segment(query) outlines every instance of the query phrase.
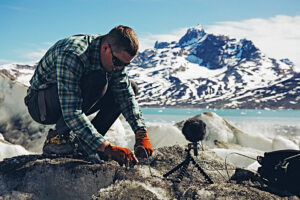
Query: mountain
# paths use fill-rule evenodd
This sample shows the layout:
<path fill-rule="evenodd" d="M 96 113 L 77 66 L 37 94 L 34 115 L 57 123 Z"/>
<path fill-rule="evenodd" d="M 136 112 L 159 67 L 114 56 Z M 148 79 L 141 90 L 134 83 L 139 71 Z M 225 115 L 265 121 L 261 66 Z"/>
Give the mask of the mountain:
<path fill-rule="evenodd" d="M 154 47 L 139 53 L 128 68 L 129 76 L 140 86 L 138 98 L 141 106 L 189 107 L 208 108 L 237 108 L 260 109 L 300 109 L 299 99 L 300 87 L 300 74 L 295 71 L 293 62 L 286 58 L 279 60 L 268 57 L 255 46 L 252 41 L 245 39 L 238 40 L 227 36 L 210 34 L 205 32 L 201 25 L 187 29 L 189 30 L 177 41 L 169 42 L 156 42 Z M 12 64 L 0 66 L 0 71 L 12 79 L 27 85 L 36 65 L 23 65 Z"/>
<path fill-rule="evenodd" d="M 3 74 L 9 78 L 13 81 L 16 81 L 23 84 L 27 86 L 29 85 L 29 81 L 31 78 L 35 69 L 37 64 L 8 64 L 0 66 L 0 74 Z"/>
<path fill-rule="evenodd" d="M 138 97 L 141 105 L 146 106 L 178 106 L 212 108 L 248 108 L 299 109 L 300 74 L 294 71 L 294 64 L 287 59 L 277 60 L 266 56 L 254 45 L 252 41 L 245 39 L 238 40 L 227 36 L 210 34 L 206 33 L 201 26 L 196 26 L 188 29 L 186 33 L 179 41 L 167 42 L 156 42 L 154 48 L 146 50 L 138 54 L 129 70 L 130 77 L 136 81 L 140 88 Z"/>

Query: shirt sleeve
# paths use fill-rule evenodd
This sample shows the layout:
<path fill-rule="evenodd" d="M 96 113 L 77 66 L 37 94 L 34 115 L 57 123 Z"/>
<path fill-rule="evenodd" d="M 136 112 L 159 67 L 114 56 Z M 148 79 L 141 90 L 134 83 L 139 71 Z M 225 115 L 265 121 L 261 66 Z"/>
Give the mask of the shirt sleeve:
<path fill-rule="evenodd" d="M 124 70 L 120 71 L 113 71 L 112 78 L 112 83 L 111 85 L 114 97 L 116 102 L 120 107 L 122 113 L 130 125 L 133 131 L 135 132 L 140 129 L 146 129 L 145 123 L 141 112 L 134 94 L 134 92 L 130 84 L 127 73 L 124 68 Z"/>
<path fill-rule="evenodd" d="M 89 154 L 95 152 L 103 143 L 105 141 L 103 136 L 99 133 L 97 131 L 85 114 L 83 113 L 82 108 L 82 104 L 83 102 L 81 94 L 80 83 L 80 79 L 83 73 L 83 65 L 80 60 L 78 56 L 74 54 L 65 52 L 58 55 L 56 59 L 56 66 L 58 94 L 61 107 L 62 114 L 66 124 L 73 132 L 77 136 L 84 142 L 83 147 L 85 151 Z"/>

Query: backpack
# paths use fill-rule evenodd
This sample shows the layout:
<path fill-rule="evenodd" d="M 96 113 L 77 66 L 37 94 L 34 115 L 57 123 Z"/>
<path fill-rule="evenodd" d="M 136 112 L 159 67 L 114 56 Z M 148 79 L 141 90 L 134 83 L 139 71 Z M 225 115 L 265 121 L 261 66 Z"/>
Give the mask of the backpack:
<path fill-rule="evenodd" d="M 300 195 L 300 150 L 293 150 L 287 149 L 289 150 L 283 150 L 268 152 L 264 153 L 264 157 L 258 156 L 258 162 L 262 166 L 258 168 L 258 174 L 267 185 L 281 189 L 286 190 L 296 195 Z"/>

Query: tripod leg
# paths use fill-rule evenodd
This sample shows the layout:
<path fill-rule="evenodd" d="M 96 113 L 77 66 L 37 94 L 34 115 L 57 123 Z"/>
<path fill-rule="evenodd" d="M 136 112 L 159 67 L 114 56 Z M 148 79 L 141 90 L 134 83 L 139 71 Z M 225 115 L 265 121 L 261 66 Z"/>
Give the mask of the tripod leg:
<path fill-rule="evenodd" d="M 183 166 L 182 167 L 180 172 L 176 178 L 176 182 L 178 182 L 178 183 L 182 181 L 184 175 L 186 174 L 188 166 L 189 166 L 190 160 L 186 162 L 185 162 Z"/>
<path fill-rule="evenodd" d="M 191 157 L 192 158 L 190 158 L 193 163 L 204 177 L 209 184 L 213 184 L 213 182 L 210 178 L 204 171 L 196 161 Z"/>
<path fill-rule="evenodd" d="M 166 178 L 167 177 L 171 174 L 173 173 L 184 165 L 185 165 L 186 162 L 189 162 L 189 160 L 185 159 L 187 160 L 185 160 L 181 163 L 179 164 L 171 170 L 162 176 Z"/>

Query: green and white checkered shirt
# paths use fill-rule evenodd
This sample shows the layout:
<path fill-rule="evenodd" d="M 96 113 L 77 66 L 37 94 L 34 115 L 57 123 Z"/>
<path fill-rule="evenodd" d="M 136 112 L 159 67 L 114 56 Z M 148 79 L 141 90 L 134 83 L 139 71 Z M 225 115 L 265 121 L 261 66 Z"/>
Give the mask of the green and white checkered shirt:
<path fill-rule="evenodd" d="M 130 125 L 133 131 L 141 129 L 145 129 L 145 124 L 134 94 L 132 87 L 130 87 L 127 73 L 125 69 L 121 71 L 114 71 L 110 73 L 106 72 L 101 65 L 100 55 L 101 35 L 76 35 L 59 41 L 51 47 L 40 61 L 30 82 L 31 86 L 28 90 L 28 95 L 34 90 L 44 89 L 52 85 L 57 83 L 58 89 L 58 94 L 63 116 L 68 127 L 85 143 L 83 147 L 88 153 L 94 152 L 100 147 L 104 140 L 103 136 L 95 128 L 82 110 L 82 106 L 83 100 L 81 96 L 80 81 L 82 76 L 96 70 L 102 71 L 106 75 L 109 84 L 112 89 L 116 103 L 120 106 L 122 113 Z"/>

